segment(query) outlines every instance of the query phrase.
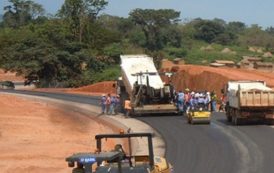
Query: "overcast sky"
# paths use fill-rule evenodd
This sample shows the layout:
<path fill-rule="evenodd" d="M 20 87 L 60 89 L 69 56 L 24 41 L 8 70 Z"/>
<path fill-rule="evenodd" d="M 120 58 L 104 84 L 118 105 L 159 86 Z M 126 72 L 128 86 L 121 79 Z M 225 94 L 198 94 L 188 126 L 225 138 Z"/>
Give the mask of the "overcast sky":
<path fill-rule="evenodd" d="M 274 0 L 211 0 L 108 0 L 109 4 L 103 12 L 109 14 L 123 17 L 127 17 L 129 12 L 135 8 L 164 9 L 170 8 L 181 12 L 181 17 L 183 20 L 188 19 L 186 20 L 193 19 L 199 17 L 205 19 L 210 19 L 219 18 L 224 20 L 228 22 L 231 21 L 239 21 L 243 22 L 248 25 L 257 24 L 263 27 L 274 26 Z M 33 0 L 36 2 L 42 4 L 48 13 L 55 14 L 62 4 L 63 4 L 64 0 Z M 3 14 L 3 7 L 8 4 L 8 0 L 1 0 L 0 5 L 1 9 L 0 14 Z"/>

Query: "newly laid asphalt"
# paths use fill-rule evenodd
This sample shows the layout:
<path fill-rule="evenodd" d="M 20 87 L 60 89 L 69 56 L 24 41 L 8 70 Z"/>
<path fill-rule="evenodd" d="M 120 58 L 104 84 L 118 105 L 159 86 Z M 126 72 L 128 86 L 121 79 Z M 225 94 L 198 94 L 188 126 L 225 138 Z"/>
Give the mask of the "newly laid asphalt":
<path fill-rule="evenodd" d="M 270 173 L 274 172 L 274 129 L 270 126 L 259 124 L 253 124 L 241 126 L 233 126 L 227 123 L 223 113 L 213 113 L 211 125 L 188 125 L 184 116 L 154 116 L 138 117 L 138 119 L 148 124 L 160 133 L 165 141 L 166 149 L 166 158 L 173 164 L 175 173 Z M 60 94 L 24 92 L 24 94 L 32 94 L 59 99 L 67 100 L 80 103 L 98 104 L 98 98 L 85 96 L 76 95 Z"/>

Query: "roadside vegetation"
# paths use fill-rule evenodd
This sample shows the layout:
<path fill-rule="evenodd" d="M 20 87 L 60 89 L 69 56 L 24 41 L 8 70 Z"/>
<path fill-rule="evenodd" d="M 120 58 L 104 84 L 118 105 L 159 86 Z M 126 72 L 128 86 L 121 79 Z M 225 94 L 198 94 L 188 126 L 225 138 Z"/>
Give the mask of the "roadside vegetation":
<path fill-rule="evenodd" d="M 198 18 L 182 24 L 180 12 L 170 9 L 134 9 L 129 13 L 129 17 L 125 18 L 104 14 L 104 9 L 108 8 L 108 2 L 104 0 L 66 0 L 56 15 L 48 15 L 42 6 L 32 1 L 20 0 L 9 0 L 10 5 L 4 7 L 4 12 L 0 26 L 0 68 L 13 71 L 25 76 L 37 76 L 40 80 L 40 87 L 76 87 L 104 80 L 114 80 L 120 75 L 119 66 L 119 54 L 147 54 L 154 57 L 155 62 L 159 64 L 160 60 L 164 58 L 171 59 L 183 57 L 186 63 L 207 65 L 217 59 L 233 60 L 238 63 L 244 55 L 261 57 L 266 52 L 274 53 L 274 28 L 270 27 L 265 29 L 257 25 L 248 26 L 241 21 L 227 22 L 221 19 L 207 20 Z M 263 60 L 274 63 L 274 58 L 271 56 Z"/>

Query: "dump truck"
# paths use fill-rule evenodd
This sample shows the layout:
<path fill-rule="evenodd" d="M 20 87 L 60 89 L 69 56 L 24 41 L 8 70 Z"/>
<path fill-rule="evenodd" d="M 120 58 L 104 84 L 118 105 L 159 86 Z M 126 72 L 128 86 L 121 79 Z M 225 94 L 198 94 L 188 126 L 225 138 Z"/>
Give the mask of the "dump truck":
<path fill-rule="evenodd" d="M 165 158 L 157 156 L 154 156 L 153 150 L 152 135 L 154 134 L 148 133 L 121 133 L 119 134 L 100 134 L 95 136 L 96 142 L 97 151 L 93 153 L 89 152 L 83 153 L 77 153 L 73 154 L 65 159 L 69 167 L 73 168 L 71 173 L 135 173 L 173 173 L 173 168 L 171 164 L 167 162 Z M 148 153 L 143 155 L 135 155 L 132 151 L 132 145 L 131 141 L 137 138 L 142 138 L 147 139 L 148 149 Z M 121 144 L 116 144 L 113 150 L 109 151 L 105 151 L 102 147 L 102 142 L 108 139 L 128 139 L 129 150 L 127 153 Z"/>
<path fill-rule="evenodd" d="M 269 124 L 273 124 L 274 114 L 274 90 L 266 86 L 266 82 L 262 81 L 229 81 L 226 86 L 222 92 L 226 95 L 226 105 L 225 107 L 227 120 L 235 125 L 239 125 L 244 123 L 248 120 L 262 120 Z"/>
<path fill-rule="evenodd" d="M 171 78 L 172 74 L 170 73 L 160 73 L 157 71 L 152 58 L 146 55 L 121 55 L 121 65 L 122 77 L 117 81 L 118 91 L 121 99 L 121 103 L 124 103 L 125 100 L 130 100 L 131 108 L 131 115 L 142 115 L 146 114 L 167 113 L 178 113 L 177 107 L 174 103 L 175 92 L 172 83 L 164 83 L 160 75 L 165 75 Z"/>

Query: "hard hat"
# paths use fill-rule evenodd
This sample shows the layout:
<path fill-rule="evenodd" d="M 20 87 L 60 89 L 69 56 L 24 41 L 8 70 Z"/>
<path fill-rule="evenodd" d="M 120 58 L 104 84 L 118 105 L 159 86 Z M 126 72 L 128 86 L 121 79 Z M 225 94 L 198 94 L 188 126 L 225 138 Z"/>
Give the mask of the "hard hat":
<path fill-rule="evenodd" d="M 186 88 L 185 91 L 190 91 L 189 88 Z"/>
<path fill-rule="evenodd" d="M 192 95 L 194 95 L 196 93 L 192 91 L 191 94 Z"/>
<path fill-rule="evenodd" d="M 204 95 L 203 94 L 199 94 L 199 97 L 204 97 Z"/>
<path fill-rule="evenodd" d="M 195 97 L 199 97 L 199 93 L 197 93 L 193 96 Z"/>
<path fill-rule="evenodd" d="M 208 95 L 210 95 L 210 92 L 205 93 Z"/>

